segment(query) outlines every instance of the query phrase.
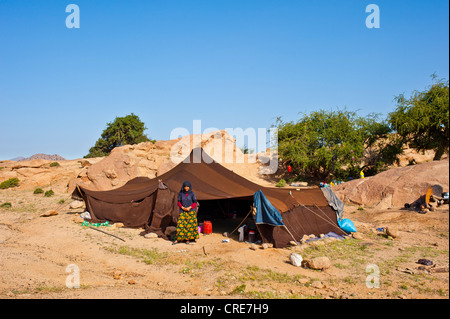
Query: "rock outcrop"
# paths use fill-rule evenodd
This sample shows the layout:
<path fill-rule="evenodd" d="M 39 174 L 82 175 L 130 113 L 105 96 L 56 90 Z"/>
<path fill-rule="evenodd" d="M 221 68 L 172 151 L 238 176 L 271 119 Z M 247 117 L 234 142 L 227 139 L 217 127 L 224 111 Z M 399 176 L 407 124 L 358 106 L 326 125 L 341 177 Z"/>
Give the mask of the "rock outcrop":
<path fill-rule="evenodd" d="M 384 209 L 392 207 L 403 207 L 405 203 L 411 204 L 425 194 L 428 188 L 435 185 L 440 185 L 447 192 L 449 188 L 449 158 L 443 160 L 430 162 L 391 169 L 373 176 L 347 182 L 334 186 L 333 190 L 337 196 L 347 204 L 362 205 Z"/>
<path fill-rule="evenodd" d="M 51 166 L 52 160 L 36 159 L 35 160 L 17 161 L 0 161 L 0 182 L 13 178 L 19 178 L 19 189 L 32 190 L 37 187 L 43 188 L 47 187 L 59 192 L 65 192 L 67 189 L 67 185 L 69 180 L 77 176 L 82 169 L 81 162 L 80 160 L 68 160 L 60 161 L 58 166 Z M 103 158 L 90 159 L 94 163 Z"/>

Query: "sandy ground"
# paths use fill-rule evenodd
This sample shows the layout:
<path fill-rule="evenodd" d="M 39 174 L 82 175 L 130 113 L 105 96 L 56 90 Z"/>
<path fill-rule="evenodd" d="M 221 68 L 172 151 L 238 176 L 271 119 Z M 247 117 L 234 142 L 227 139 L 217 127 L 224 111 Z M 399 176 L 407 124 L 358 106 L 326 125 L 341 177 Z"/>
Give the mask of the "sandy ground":
<path fill-rule="evenodd" d="M 391 209 L 383 211 L 347 205 L 344 217 L 349 218 L 354 222 L 361 237 L 329 242 L 325 240 L 284 249 L 250 249 L 249 243 L 239 242 L 233 235 L 228 243 L 224 243 L 222 234 L 201 235 L 197 243 L 192 245 L 181 244 L 175 245 L 168 241 L 158 238 L 147 239 L 140 235 L 143 230 L 105 227 L 99 228 L 120 237 L 123 241 L 87 227 L 73 221 L 84 209 L 69 209 L 68 193 L 61 193 L 49 198 L 25 190 L 9 189 L 0 191 L 0 203 L 11 202 L 12 208 L 0 208 L 0 299 L 31 299 L 104 298 L 108 299 L 137 298 L 163 299 L 256 298 L 392 299 L 449 299 L 449 214 L 448 205 L 441 206 L 435 211 L 424 215 L 411 211 Z M 290 253 L 297 253 L 306 258 L 328 256 L 332 266 L 324 271 L 293 266 L 289 261 Z M 400 235 L 393 240 L 375 229 L 381 227 L 396 227 Z M 41 214 L 56 208 L 59 215 L 41 218 Z M 420 259 L 433 260 L 434 266 L 422 266 L 416 262 Z M 77 283 L 79 277 L 79 288 L 71 287 Z M 58 204 L 61 199 L 66 199 L 64 204 Z"/>

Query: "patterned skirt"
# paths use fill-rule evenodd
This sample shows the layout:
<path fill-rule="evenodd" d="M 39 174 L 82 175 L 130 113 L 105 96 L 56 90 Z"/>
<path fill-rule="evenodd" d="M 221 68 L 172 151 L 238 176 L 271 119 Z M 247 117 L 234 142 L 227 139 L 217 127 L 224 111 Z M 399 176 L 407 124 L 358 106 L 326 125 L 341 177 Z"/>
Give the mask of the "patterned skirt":
<path fill-rule="evenodd" d="M 198 224 L 195 210 L 191 210 L 187 212 L 185 211 L 181 211 L 178 219 L 177 226 L 177 234 L 175 240 L 179 241 L 199 239 Z"/>

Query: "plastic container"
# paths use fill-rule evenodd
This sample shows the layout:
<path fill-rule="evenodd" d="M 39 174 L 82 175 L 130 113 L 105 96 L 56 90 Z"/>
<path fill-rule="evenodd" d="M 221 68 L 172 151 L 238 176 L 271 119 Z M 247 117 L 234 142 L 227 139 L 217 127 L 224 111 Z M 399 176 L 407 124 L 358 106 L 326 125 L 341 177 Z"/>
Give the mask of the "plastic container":
<path fill-rule="evenodd" d="M 211 234 L 212 232 L 212 223 L 209 221 L 204 221 L 203 230 L 203 234 L 208 235 L 206 234 Z"/>
<path fill-rule="evenodd" d="M 239 242 L 243 242 L 244 240 L 244 234 L 245 226 L 246 225 L 242 226 L 238 229 L 239 235 Z"/>
<path fill-rule="evenodd" d="M 248 240 L 250 243 L 254 243 L 256 239 L 255 231 L 250 230 L 248 234 Z"/>

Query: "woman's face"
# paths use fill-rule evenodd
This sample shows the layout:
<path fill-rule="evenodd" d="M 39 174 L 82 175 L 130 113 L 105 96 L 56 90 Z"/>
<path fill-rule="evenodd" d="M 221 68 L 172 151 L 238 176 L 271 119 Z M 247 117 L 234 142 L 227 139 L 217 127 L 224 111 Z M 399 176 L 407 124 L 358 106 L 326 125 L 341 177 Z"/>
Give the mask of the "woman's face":
<path fill-rule="evenodd" d="M 184 189 L 187 193 L 189 190 L 189 186 L 184 186 Z"/>

